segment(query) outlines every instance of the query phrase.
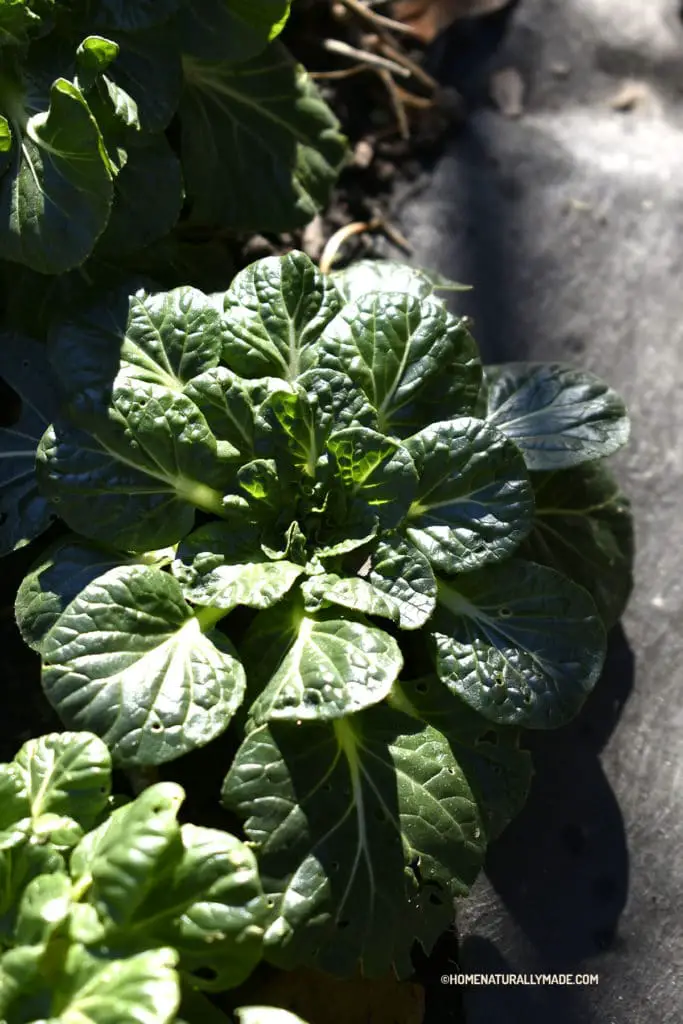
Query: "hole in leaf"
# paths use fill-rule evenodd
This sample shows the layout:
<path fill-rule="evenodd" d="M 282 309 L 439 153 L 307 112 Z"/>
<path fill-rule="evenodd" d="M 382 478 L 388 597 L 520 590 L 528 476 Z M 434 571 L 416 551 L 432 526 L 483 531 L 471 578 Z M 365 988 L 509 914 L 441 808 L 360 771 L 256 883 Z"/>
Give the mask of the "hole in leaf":
<path fill-rule="evenodd" d="M 158 722 L 154 722 L 151 726 L 151 731 L 155 733 L 160 733 L 163 729 L 163 728 L 162 724 Z"/>
<path fill-rule="evenodd" d="M 417 692 L 423 694 L 427 693 L 429 688 L 429 684 L 425 681 L 420 681 L 415 684 L 415 688 Z"/>
<path fill-rule="evenodd" d="M 506 606 L 499 607 L 498 613 L 501 618 L 507 618 L 511 616 L 512 612 L 510 608 Z"/>
<path fill-rule="evenodd" d="M 275 904 L 275 901 L 273 897 L 268 897 L 266 901 L 266 906 L 270 909 L 274 908 Z"/>

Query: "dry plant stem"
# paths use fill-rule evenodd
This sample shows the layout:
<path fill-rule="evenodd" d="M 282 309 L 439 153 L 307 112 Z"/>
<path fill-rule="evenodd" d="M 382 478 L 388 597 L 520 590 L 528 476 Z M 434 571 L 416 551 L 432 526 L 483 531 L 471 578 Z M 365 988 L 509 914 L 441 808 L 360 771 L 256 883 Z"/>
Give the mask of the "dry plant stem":
<path fill-rule="evenodd" d="M 328 71 L 312 72 L 308 71 L 308 76 L 313 79 L 336 80 L 340 80 L 355 76 L 361 73 L 375 72 L 379 69 L 372 68 L 366 65 L 357 65 L 347 69 L 340 69 Z"/>
<path fill-rule="evenodd" d="M 385 69 L 404 78 L 411 78 L 411 71 L 395 61 L 377 54 L 355 48 L 340 40 L 330 39 L 324 39 L 323 44 L 328 51 L 340 54 L 361 63 Z"/>
<path fill-rule="evenodd" d="M 346 225 L 333 234 L 326 244 L 319 261 L 320 271 L 324 274 L 329 274 L 335 263 L 342 245 L 352 237 L 359 234 L 382 230 L 391 241 L 400 248 L 409 253 L 411 252 L 410 245 L 400 232 L 380 217 L 374 217 L 366 222 L 354 222 Z"/>
<path fill-rule="evenodd" d="M 422 67 L 393 45 L 382 40 L 380 43 L 380 47 L 386 56 L 400 65 L 404 68 L 413 76 L 433 92 L 437 91 L 439 87 L 439 83 L 422 68 Z"/>
<path fill-rule="evenodd" d="M 404 23 L 377 13 L 360 0 L 337 0 L 346 8 L 371 24 L 379 30 L 382 29 L 404 34 L 409 35 L 414 38 L 418 36 L 417 32 L 410 26 Z"/>
<path fill-rule="evenodd" d="M 378 73 L 387 90 L 397 120 L 399 132 L 402 138 L 407 141 L 410 137 L 410 128 L 404 104 L 396 84 L 391 74 L 385 69 L 379 69 Z"/>

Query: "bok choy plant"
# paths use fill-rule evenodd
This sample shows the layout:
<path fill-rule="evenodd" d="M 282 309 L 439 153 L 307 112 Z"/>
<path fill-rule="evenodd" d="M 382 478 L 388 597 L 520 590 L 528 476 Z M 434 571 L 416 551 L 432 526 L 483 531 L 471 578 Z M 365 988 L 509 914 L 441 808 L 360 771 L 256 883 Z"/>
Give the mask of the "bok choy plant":
<path fill-rule="evenodd" d="M 3 529 L 27 541 L 58 515 L 70 530 L 44 552 L 20 588 L 15 609 L 22 635 L 41 656 L 43 691 L 68 728 L 94 732 L 120 766 L 160 765 L 218 738 L 229 727 L 237 753 L 226 759 L 222 803 L 240 816 L 258 864 L 268 906 L 264 945 L 268 959 L 282 966 L 307 963 L 338 974 L 410 973 L 413 942 L 429 949 L 452 920 L 454 898 L 466 894 L 481 865 L 486 846 L 519 810 L 529 789 L 530 759 L 520 745 L 521 730 L 559 728 L 577 713 L 602 672 L 608 627 L 619 617 L 628 593 L 631 539 L 629 506 L 603 463 L 628 440 L 628 418 L 619 396 L 590 373 L 556 365 L 482 366 L 467 322 L 448 312 L 428 275 L 391 264 L 364 264 L 324 277 L 303 253 L 257 261 L 239 274 L 225 293 L 208 296 L 188 286 L 160 294 L 122 293 L 54 327 L 46 357 L 26 339 L 5 339 L 24 354 L 24 380 L 9 381 L 24 398 L 23 417 L 2 442 L 15 451 L 13 483 L 5 489 Z M 59 381 L 60 408 L 39 404 L 40 382 L 49 373 Z"/>

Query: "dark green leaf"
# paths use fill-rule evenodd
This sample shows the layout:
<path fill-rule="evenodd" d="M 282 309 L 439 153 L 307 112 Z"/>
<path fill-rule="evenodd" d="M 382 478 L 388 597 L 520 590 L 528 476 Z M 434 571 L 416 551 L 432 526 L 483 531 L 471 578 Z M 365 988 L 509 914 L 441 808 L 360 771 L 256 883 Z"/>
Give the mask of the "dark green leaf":
<path fill-rule="evenodd" d="M 471 709 L 465 702 L 448 690 L 435 675 L 407 682 L 401 681 L 396 696 L 396 707 L 408 711 L 440 732 L 448 739 L 451 750 L 477 799 L 482 815 L 488 822 L 488 835 L 491 840 L 497 837 L 521 810 L 527 799 L 532 777 L 532 764 L 530 754 L 519 747 L 520 729 L 497 726 Z"/>
<path fill-rule="evenodd" d="M 30 9 L 27 0 L 3 0 L 0 4 L 0 47 L 9 46 L 23 46 L 28 40 L 31 33 L 40 27 L 40 17 Z"/>
<path fill-rule="evenodd" d="M 244 61 L 259 54 L 281 31 L 288 17 L 291 0 L 193 0 L 192 4 L 185 4 L 178 19 L 184 53 L 207 59 Z"/>
<path fill-rule="evenodd" d="M 413 543 L 427 556 L 434 567 L 449 574 L 466 571 L 509 557 L 531 529 L 534 507 L 533 491 L 522 455 L 513 443 L 483 421 L 465 417 L 433 424 L 404 442 L 417 469 L 419 481 L 416 498 L 409 512 L 407 532 Z"/>
<path fill-rule="evenodd" d="M 611 455 L 625 444 L 629 436 L 629 422 L 624 404 L 615 392 L 592 374 L 557 364 L 510 364 L 487 369 L 488 387 L 488 420 L 517 444 L 523 451 L 528 467 L 535 471 L 564 469 Z"/>
<path fill-rule="evenodd" d="M 174 26 L 169 24 L 160 24 L 144 31 L 126 32 L 117 30 L 108 34 L 120 47 L 120 53 L 108 71 L 107 77 L 136 104 L 140 125 L 144 132 L 155 134 L 165 130 L 178 110 L 183 86 L 182 66 L 178 41 Z M 148 0 L 149 4 L 159 8 L 156 0 Z M 130 0 L 129 7 L 138 6 L 134 0 Z"/>
<path fill-rule="evenodd" d="M 437 585 L 429 560 L 406 539 L 396 536 L 390 536 L 380 541 L 371 556 L 367 576 L 368 582 L 398 607 L 400 627 L 407 630 L 420 628 L 431 617 L 436 605 Z"/>
<path fill-rule="evenodd" d="M 224 297 L 224 331 L 223 360 L 242 377 L 262 377 L 270 375 L 292 381 L 315 361 L 315 345 L 326 326 L 342 307 L 341 299 L 336 290 L 304 253 L 295 251 L 279 257 L 269 257 L 255 262 L 237 275 Z"/>
<path fill-rule="evenodd" d="M 105 740 L 118 764 L 160 764 L 206 743 L 224 731 L 244 696 L 245 674 L 225 638 L 215 630 L 205 636 L 200 622 L 186 605 L 178 582 L 159 570 L 140 566 L 115 568 L 84 589 L 68 607 L 44 642 L 43 685 L 48 698 L 68 727 L 88 729 Z"/>
<path fill-rule="evenodd" d="M 381 431 L 403 434 L 436 418 L 424 412 L 436 402 L 441 406 L 447 394 L 450 407 L 449 416 L 466 414 L 472 409 L 479 388 L 481 372 L 475 344 L 463 324 L 448 313 L 439 301 L 429 298 L 420 299 L 406 292 L 380 292 L 362 296 L 347 304 L 325 330 L 320 340 L 320 365 L 347 373 L 363 391 L 378 414 L 378 420 Z"/>
<path fill-rule="evenodd" d="M 590 594 L 553 570 L 520 560 L 511 560 L 504 564 L 461 575 L 453 582 L 439 581 L 438 607 L 429 629 L 435 650 L 437 674 L 445 684 L 478 712 L 497 724 L 543 729 L 559 727 L 575 716 L 598 679 L 604 662 L 606 647 L 605 632 Z"/>
<path fill-rule="evenodd" d="M 533 529 L 519 553 L 533 561 L 556 569 L 586 589 L 592 596 L 607 628 L 615 624 L 625 609 L 631 589 L 634 551 L 633 522 L 629 503 L 604 465 L 595 462 L 570 470 L 531 475 L 536 497 L 536 510 Z"/>
<path fill-rule="evenodd" d="M 180 109 L 182 135 L 181 152 L 187 191 L 191 204 L 191 219 L 196 223 L 220 226 L 243 232 L 257 229 L 274 232 L 287 231 L 307 223 L 325 204 L 346 156 L 346 146 L 337 121 L 304 70 L 298 66 L 282 45 L 276 42 L 258 57 L 244 64 L 184 58 L 185 90 Z"/>
<path fill-rule="evenodd" d="M 50 369 L 43 346 L 23 336 L 2 332 L 0 336 L 0 377 L 16 392 L 19 407 L 16 411 L 14 424 L 0 429 L 0 555 L 22 547 L 46 530 L 56 515 L 38 489 L 35 472 L 36 452 L 41 438 L 57 410 L 57 398 L 50 384 Z M 5 422 L 11 422 L 11 408 L 5 412 Z"/>
<path fill-rule="evenodd" d="M 350 522 L 356 521 L 355 506 L 369 510 L 377 516 L 382 527 L 388 529 L 397 525 L 405 516 L 415 496 L 417 487 L 417 473 L 410 454 L 402 445 L 372 430 L 362 427 L 351 427 L 335 433 L 328 442 L 328 448 L 336 460 L 337 471 L 348 509 L 347 517 Z"/>
<path fill-rule="evenodd" d="M 380 701 L 387 695 L 402 666 L 402 656 L 394 639 L 384 632 L 361 621 L 336 617 L 330 612 L 314 618 L 293 602 L 284 602 L 258 616 L 250 628 L 241 649 L 248 673 L 250 692 L 259 695 L 250 708 L 250 715 L 257 724 L 270 720 L 317 721 L 342 718 Z"/>
<path fill-rule="evenodd" d="M 113 205 L 108 225 L 99 241 L 96 254 L 101 258 L 110 255 L 117 257 L 142 249 L 169 232 L 178 221 L 183 201 L 183 185 L 180 164 L 164 135 L 147 136 L 145 145 L 129 147 L 125 165 L 115 179 Z"/>
<path fill-rule="evenodd" d="M 125 379 L 158 384 L 178 391 L 193 378 L 218 365 L 222 343 L 220 315 L 209 298 L 195 288 L 180 287 L 156 295 L 122 292 L 97 305 L 61 321 L 53 330 L 50 341 L 51 360 L 65 393 L 73 399 L 84 396 L 109 397 L 117 380 Z"/>
<path fill-rule="evenodd" d="M 186 599 L 194 604 L 219 608 L 227 612 L 239 605 L 260 609 L 267 609 L 282 599 L 303 572 L 303 567 L 286 560 L 271 561 L 261 552 L 258 531 L 246 529 L 240 532 L 233 524 L 226 522 L 206 525 L 194 532 L 180 545 L 173 571 L 181 586 Z"/>
<path fill-rule="evenodd" d="M 112 172 L 100 132 L 81 91 L 66 79 L 58 78 L 52 85 L 45 108 L 30 114 L 23 101 L 15 99 L 9 117 L 18 156 L 12 169 L 0 177 L 0 257 L 23 264 L 43 273 L 62 273 L 85 262 L 107 224 L 113 199 Z"/>
<path fill-rule="evenodd" d="M 245 458 L 254 454 L 254 400 L 250 384 L 221 365 L 192 379 L 185 389 L 185 393 L 197 406 L 205 417 L 210 428 L 217 438 L 230 442 Z"/>
<path fill-rule="evenodd" d="M 138 32 L 159 24 L 169 19 L 181 5 L 182 0 L 97 0 L 91 15 L 93 25 L 107 29 L 116 29 L 128 32 Z"/>
<path fill-rule="evenodd" d="M 38 562 L 23 579 L 17 593 L 15 604 L 15 615 L 18 627 L 25 642 L 36 651 L 40 651 L 45 637 L 66 607 L 88 584 L 114 567 L 125 563 L 129 559 L 125 554 L 92 545 L 71 537 L 56 542 L 45 551 Z"/>
<path fill-rule="evenodd" d="M 412 974 L 411 949 L 417 939 L 427 950 L 452 920 L 452 897 L 465 894 L 476 876 L 484 853 L 484 830 L 473 794 L 445 740 L 436 730 L 382 706 L 328 725 L 273 725 L 254 730 L 243 743 L 223 786 L 223 802 L 246 819 L 245 830 L 255 846 L 264 888 L 275 904 L 266 938 L 269 959 L 286 968 L 305 963 L 334 974 L 376 976 L 395 968 L 400 977 Z M 410 867 L 419 863 L 419 875 Z"/>

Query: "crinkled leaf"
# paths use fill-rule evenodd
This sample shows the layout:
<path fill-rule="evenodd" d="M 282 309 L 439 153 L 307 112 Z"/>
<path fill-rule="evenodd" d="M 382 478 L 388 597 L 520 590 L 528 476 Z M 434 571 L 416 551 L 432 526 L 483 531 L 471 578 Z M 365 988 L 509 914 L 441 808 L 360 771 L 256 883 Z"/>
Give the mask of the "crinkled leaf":
<path fill-rule="evenodd" d="M 629 421 L 623 401 L 614 391 L 592 374 L 557 364 L 510 364 L 487 369 L 488 385 L 488 420 L 514 441 L 524 454 L 528 467 L 535 471 L 564 469 L 611 455 L 625 444 L 629 436 Z"/>
<path fill-rule="evenodd" d="M 603 464 L 585 464 L 572 470 L 532 474 L 536 498 L 536 509 L 533 529 L 519 553 L 533 561 L 556 569 L 586 589 L 592 596 L 607 628 L 615 624 L 625 609 L 631 589 L 634 548 L 633 522 L 629 502 Z"/>
<path fill-rule="evenodd" d="M 317 415 L 337 431 L 352 426 L 377 427 L 376 411 L 372 408 L 363 392 L 358 388 L 346 374 L 335 370 L 328 370 L 317 367 L 299 375 L 296 382 L 317 410 Z"/>
<path fill-rule="evenodd" d="M 43 837 L 38 841 L 25 841 L 25 836 L 11 846 L 0 846 L 0 946 L 7 947 L 13 944 L 17 918 L 22 893 L 34 879 L 65 871 L 64 857 Z M 5 995 L 3 973 L 4 959 L 0 959 L 0 1006 Z"/>
<path fill-rule="evenodd" d="M 115 179 L 113 205 L 108 225 L 98 243 L 96 255 L 100 257 L 125 255 L 144 248 L 168 233 L 178 221 L 183 201 L 183 185 L 180 163 L 163 134 L 146 137 L 145 144 L 128 148 L 126 164 Z"/>
<path fill-rule="evenodd" d="M 420 299 L 406 292 L 380 292 L 364 295 L 344 306 L 340 313 L 325 330 L 320 340 L 320 365 L 346 373 L 362 389 L 377 412 L 380 430 L 403 434 L 412 427 L 423 425 L 422 405 L 427 407 L 447 394 L 453 416 L 468 413 L 476 400 L 481 374 L 476 347 L 464 324 L 448 314 L 442 303 L 430 298 Z M 433 415 L 423 422 L 433 422 Z"/>
<path fill-rule="evenodd" d="M 225 459 L 200 412 L 189 399 L 157 385 L 137 384 L 119 389 L 106 413 L 100 417 L 97 401 L 90 434 L 72 427 L 58 420 L 43 436 L 37 455 L 37 475 L 42 492 L 47 495 L 70 527 L 88 538 L 131 550 L 152 550 L 176 542 L 193 527 L 195 507 L 221 514 L 223 486 L 232 478 L 232 452 Z"/>
<path fill-rule="evenodd" d="M 331 417 L 325 415 L 303 390 L 298 389 L 295 393 L 280 392 L 272 395 L 262 407 L 259 419 L 261 428 L 266 434 L 266 444 L 273 454 L 279 477 L 291 482 L 295 486 L 305 480 L 310 485 L 310 481 L 315 479 L 319 463 L 324 454 L 325 442 L 332 426 Z"/>
<path fill-rule="evenodd" d="M 78 733 L 63 732 L 50 734 L 25 742 L 14 761 L 24 783 L 31 814 L 33 832 L 45 841 L 57 827 L 69 826 L 66 819 L 71 819 L 83 830 L 90 829 L 107 804 L 111 787 L 111 757 L 105 744 L 97 737 L 86 732 Z"/>
<path fill-rule="evenodd" d="M 292 381 L 315 362 L 315 345 L 326 326 L 340 310 L 342 302 L 336 290 L 303 252 L 294 251 L 279 257 L 267 257 L 250 265 L 236 276 L 224 297 L 224 324 L 223 360 L 242 377 L 261 377 L 270 375 Z"/>
<path fill-rule="evenodd" d="M 309 610 L 316 611 L 331 604 L 341 606 L 357 612 L 389 618 L 404 629 L 420 628 L 428 619 L 436 606 L 437 585 L 430 564 L 423 554 L 402 538 L 393 537 L 379 542 L 366 567 L 367 575 L 352 577 L 341 577 L 334 573 L 317 575 L 306 581 L 301 588 Z"/>
<path fill-rule="evenodd" d="M 274 720 L 306 721 L 342 718 L 381 701 L 388 693 L 402 666 L 402 656 L 395 640 L 384 632 L 363 622 L 325 612 L 314 618 L 293 602 L 284 602 L 256 617 L 241 648 L 248 674 L 250 693 L 259 694 L 250 709 L 250 715 L 257 724 Z"/>
<path fill-rule="evenodd" d="M 38 562 L 23 579 L 18 590 L 15 602 L 15 618 L 24 641 L 36 651 L 40 651 L 45 637 L 66 607 L 85 586 L 110 569 L 127 561 L 127 555 L 80 541 L 72 537 L 56 542 L 45 551 Z"/>
<path fill-rule="evenodd" d="M 444 684 L 483 716 L 496 723 L 542 729 L 561 727 L 579 711 L 602 671 L 606 649 L 605 631 L 590 594 L 552 569 L 519 560 L 511 560 L 506 563 L 462 575 L 452 582 L 439 581 L 438 607 L 429 629 L 434 647 L 437 673 Z"/>
<path fill-rule="evenodd" d="M 253 455 L 254 451 L 254 396 L 248 382 L 221 365 L 193 378 L 185 388 L 185 394 L 194 402 L 204 415 L 211 430 L 220 439 L 231 443 L 243 457 Z"/>
<path fill-rule="evenodd" d="M 415 464 L 419 478 L 416 498 L 410 509 L 407 527 L 408 537 L 429 559 L 433 566 L 447 573 L 468 571 L 508 557 L 519 545 L 531 528 L 534 508 L 533 491 L 522 455 L 511 441 L 483 421 L 465 417 L 431 425 L 404 442 Z"/>
<path fill-rule="evenodd" d="M 383 528 L 391 528 L 397 525 L 405 516 L 415 496 L 417 485 L 417 474 L 412 458 L 404 446 L 372 430 L 361 427 L 351 427 L 335 433 L 328 442 L 328 448 L 335 458 L 339 482 L 347 509 L 345 518 L 353 522 L 356 518 L 355 508 L 371 510 L 378 518 Z"/>
<path fill-rule="evenodd" d="M 527 799 L 533 771 L 530 754 L 519 746 L 520 730 L 505 726 L 498 726 L 474 711 L 461 699 L 449 691 L 435 675 L 400 683 L 397 706 L 401 709 L 409 711 L 444 735 L 448 739 L 452 753 L 463 771 L 473 792 L 477 798 L 482 815 L 488 822 L 488 833 L 490 840 L 496 838 L 522 809 Z"/>
<path fill-rule="evenodd" d="M 18 156 L 12 169 L 0 177 L 0 257 L 19 263 L 46 274 L 62 273 L 85 262 L 107 224 L 113 199 L 112 174 L 100 132 L 81 91 L 71 82 L 59 77 L 52 85 L 44 110 L 31 114 L 21 111 L 22 122 L 10 116 Z"/>
<path fill-rule="evenodd" d="M 125 379 L 161 385 L 177 391 L 195 377 L 219 364 L 221 345 L 220 316 L 208 297 L 194 288 L 185 286 L 155 295 L 122 293 L 60 322 L 50 337 L 50 357 L 63 389 L 72 399 L 91 394 L 109 396 L 117 380 Z"/>
<path fill-rule="evenodd" d="M 244 696 L 245 674 L 226 639 L 215 630 L 206 636 L 185 602 L 179 584 L 166 573 L 139 565 L 115 568 L 84 589 L 66 610 L 44 642 L 43 686 L 48 698 L 68 727 L 85 728 L 104 738 L 118 764 L 160 764 L 208 742 L 224 731 Z"/>
<path fill-rule="evenodd" d="M 193 0 L 192 4 L 185 4 L 178 19 L 184 53 L 208 59 L 243 61 L 259 54 L 281 31 L 288 17 L 291 0 Z"/>
<path fill-rule="evenodd" d="M 283 46 L 276 42 L 259 56 L 243 64 L 184 57 L 185 89 L 180 109 L 182 162 L 193 222 L 221 226 L 244 232 L 257 229 L 273 232 L 287 231 L 307 223 L 326 203 L 346 156 L 346 146 L 338 123 L 303 68 L 298 66 Z"/>
<path fill-rule="evenodd" d="M 265 890 L 275 903 L 272 921 L 266 935 L 269 959 L 284 967 L 307 963 L 334 974 L 377 976 L 393 967 L 401 977 L 413 972 L 410 954 L 415 939 L 429 949 L 437 937 L 452 921 L 452 897 L 465 894 L 477 873 L 484 853 L 484 830 L 475 799 L 444 737 L 434 729 L 383 706 L 334 723 L 306 725 L 305 734 L 293 724 L 275 724 L 252 731 L 240 748 L 223 787 L 223 802 L 246 819 L 245 829 L 255 847 Z M 419 863 L 419 874 L 410 868 Z"/>
<path fill-rule="evenodd" d="M 14 333 L 0 333 L 0 376 L 15 392 L 21 402 L 16 422 L 0 429 L 0 553 L 5 554 L 25 545 L 46 530 L 57 514 L 38 490 L 35 472 L 36 452 L 40 439 L 57 411 L 57 398 L 50 384 L 50 370 L 43 346 L 32 340 Z"/>
<path fill-rule="evenodd" d="M 240 531 L 230 522 L 208 524 L 193 532 L 179 547 L 177 560 L 173 565 L 173 573 L 180 584 L 186 599 L 194 604 L 219 608 L 228 611 L 239 605 L 260 609 L 267 609 L 282 599 L 303 572 L 303 567 L 285 559 L 274 561 L 267 558 L 260 548 L 258 531 L 251 529 Z"/>
<path fill-rule="evenodd" d="M 15 763 L 0 764 L 0 850 L 7 849 L 22 841 L 28 830 L 29 826 L 30 804 L 24 778 Z"/>
<path fill-rule="evenodd" d="M 436 605 L 437 585 L 429 560 L 405 538 L 394 535 L 381 540 L 377 545 L 370 558 L 367 579 L 374 589 L 384 594 L 387 599 L 397 607 L 400 627 L 407 630 L 420 628 L 431 617 Z"/>

